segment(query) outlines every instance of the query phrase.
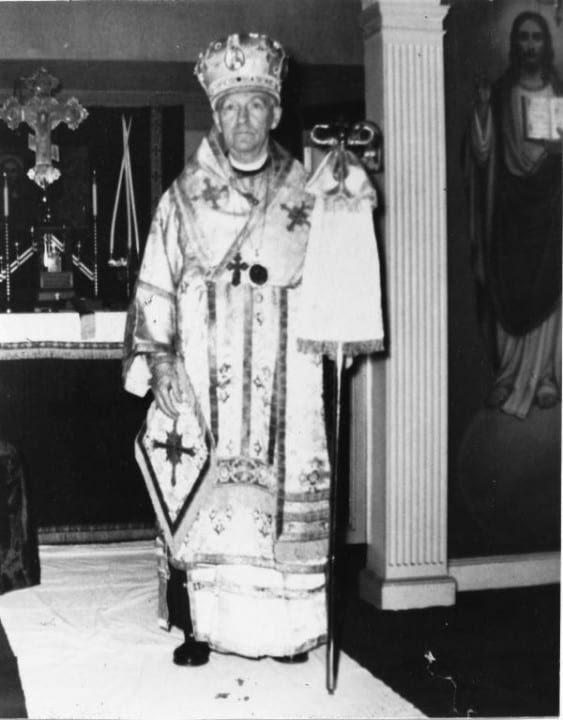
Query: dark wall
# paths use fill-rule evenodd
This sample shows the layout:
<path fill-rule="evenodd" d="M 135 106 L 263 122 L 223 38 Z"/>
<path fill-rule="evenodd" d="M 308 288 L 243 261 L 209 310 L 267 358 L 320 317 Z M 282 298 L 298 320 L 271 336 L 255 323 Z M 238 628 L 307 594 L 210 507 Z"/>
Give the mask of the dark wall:
<path fill-rule="evenodd" d="M 462 163 L 463 140 L 472 107 L 474 77 L 486 69 L 496 77 L 502 68 L 502 59 L 494 49 L 495 34 L 487 1 L 474 0 L 470 3 L 458 3 L 451 9 L 447 19 L 447 31 L 445 37 L 445 62 L 448 204 L 448 240 L 449 354 L 449 412 L 450 446 L 454 456 L 468 422 L 482 404 L 493 378 L 493 374 L 485 343 L 478 326 L 475 287 L 470 262 L 470 249 L 468 231 L 468 217 Z"/>

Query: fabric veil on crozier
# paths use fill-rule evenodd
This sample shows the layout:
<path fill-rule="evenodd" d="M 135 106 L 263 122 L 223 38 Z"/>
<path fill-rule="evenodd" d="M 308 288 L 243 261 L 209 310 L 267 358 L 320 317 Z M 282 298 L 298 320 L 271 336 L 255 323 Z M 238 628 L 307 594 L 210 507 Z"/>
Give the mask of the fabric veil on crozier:
<path fill-rule="evenodd" d="M 383 350 L 384 336 L 381 303 L 380 267 L 377 245 L 373 225 L 372 212 L 377 202 L 376 193 L 362 165 L 352 153 L 337 148 L 328 153 L 309 182 L 306 190 L 317 197 L 312 217 L 309 241 L 304 267 L 298 333 L 299 350 L 334 355 L 338 346 L 342 345 L 343 354 L 353 356 Z M 348 171 L 342 188 L 335 179 L 335 165 L 342 161 L 342 151 Z"/>

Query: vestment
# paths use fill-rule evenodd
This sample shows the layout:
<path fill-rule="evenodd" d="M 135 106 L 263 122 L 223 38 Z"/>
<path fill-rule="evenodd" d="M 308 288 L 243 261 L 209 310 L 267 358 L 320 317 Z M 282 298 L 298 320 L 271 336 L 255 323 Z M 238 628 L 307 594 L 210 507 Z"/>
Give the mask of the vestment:
<path fill-rule="evenodd" d="M 555 81 L 538 90 L 525 90 L 505 75 L 492 89 L 491 112 L 483 128 L 475 114 L 471 126 L 467 169 L 470 204 L 470 230 L 476 264 L 477 278 L 495 320 L 497 378 L 494 383 L 497 389 L 503 388 L 501 410 L 523 419 L 539 394 L 547 393 L 560 400 L 561 386 L 561 160 L 560 155 L 550 153 L 539 143 L 526 140 L 523 106 L 526 97 L 558 95 L 558 87 Z"/>
<path fill-rule="evenodd" d="M 186 569 L 195 636 L 215 649 L 254 657 L 291 655 L 323 643 L 326 630 L 324 575 L 327 548 L 329 467 L 323 412 L 321 357 L 298 353 L 294 327 L 299 307 L 299 289 L 313 200 L 305 191 L 305 170 L 276 144 L 270 144 L 270 160 L 258 200 L 242 190 L 220 146 L 217 134 L 213 130 L 160 202 L 153 221 L 127 322 L 124 375 L 126 389 L 142 396 L 149 387 L 148 353 L 167 353 L 181 358 L 214 441 L 215 468 L 211 491 L 172 559 L 175 564 Z M 267 282 L 259 287 L 249 280 L 249 266 L 258 262 L 268 270 Z"/>

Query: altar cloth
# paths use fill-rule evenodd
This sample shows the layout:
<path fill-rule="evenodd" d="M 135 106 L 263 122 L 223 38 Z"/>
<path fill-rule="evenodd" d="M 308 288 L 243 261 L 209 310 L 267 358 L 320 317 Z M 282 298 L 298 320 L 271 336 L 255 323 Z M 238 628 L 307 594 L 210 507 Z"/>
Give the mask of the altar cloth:
<path fill-rule="evenodd" d="M 0 313 L 0 360 L 55 358 L 68 359 L 121 359 L 125 324 L 125 312 L 101 311 L 83 314 L 62 311 L 49 313 Z"/>
<path fill-rule="evenodd" d="M 117 718 L 121 719 L 262 718 L 399 718 L 425 717 L 421 712 L 346 655 L 342 653 L 337 690 L 331 697 L 325 689 L 324 646 L 312 652 L 308 664 L 283 666 L 271 659 L 251 660 L 212 652 L 209 664 L 200 668 L 176 667 L 171 661 L 172 649 L 182 641 L 179 631 L 166 632 L 157 625 L 157 569 L 153 542 L 41 547 L 42 585 L 0 596 L 0 618 L 17 659 L 29 718 Z"/>

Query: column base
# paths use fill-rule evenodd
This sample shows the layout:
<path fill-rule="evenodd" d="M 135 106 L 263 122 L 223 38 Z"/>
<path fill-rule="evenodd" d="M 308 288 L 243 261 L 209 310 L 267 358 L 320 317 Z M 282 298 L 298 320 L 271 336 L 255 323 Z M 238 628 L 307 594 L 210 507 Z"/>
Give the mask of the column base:
<path fill-rule="evenodd" d="M 379 577 L 371 570 L 363 570 L 360 576 L 360 597 L 367 602 L 382 610 L 398 610 L 417 609 L 435 606 L 451 606 L 455 604 L 456 592 L 456 583 L 454 579 L 448 576 L 386 580 Z"/>

